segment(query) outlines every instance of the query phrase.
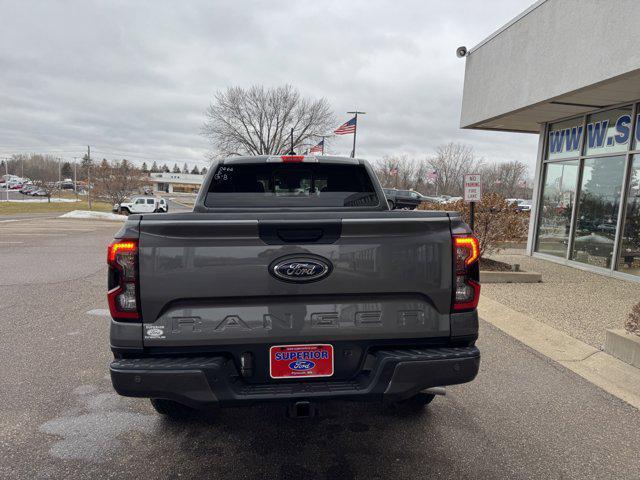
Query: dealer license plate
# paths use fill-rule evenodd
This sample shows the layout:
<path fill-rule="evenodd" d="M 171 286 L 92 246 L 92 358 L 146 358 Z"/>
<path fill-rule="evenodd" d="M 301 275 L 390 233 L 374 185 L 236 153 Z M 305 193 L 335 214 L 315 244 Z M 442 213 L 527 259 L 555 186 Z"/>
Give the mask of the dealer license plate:
<path fill-rule="evenodd" d="M 333 346 L 328 344 L 315 344 L 313 345 L 288 345 L 272 346 L 270 349 L 270 374 L 271 378 L 299 378 L 328 377 L 334 374 Z"/>

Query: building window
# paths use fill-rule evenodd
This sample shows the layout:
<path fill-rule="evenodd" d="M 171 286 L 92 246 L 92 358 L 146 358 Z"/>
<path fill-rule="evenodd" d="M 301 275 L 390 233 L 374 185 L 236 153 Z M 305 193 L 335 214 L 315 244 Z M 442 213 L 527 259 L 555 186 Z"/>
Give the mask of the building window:
<path fill-rule="evenodd" d="M 199 189 L 200 185 L 192 184 L 188 184 L 176 183 L 174 184 L 173 185 L 173 192 L 180 193 L 196 193 Z"/>
<path fill-rule="evenodd" d="M 615 153 L 627 151 L 631 139 L 632 117 L 632 106 L 625 107 L 589 115 L 587 122 L 585 136 L 585 155 L 597 155 L 607 153 Z"/>
<path fill-rule="evenodd" d="M 571 259 L 598 267 L 611 268 L 612 258 L 614 248 L 619 208 L 619 203 L 623 180 L 625 160 L 624 156 L 589 158 L 583 160 L 582 178 L 577 207 L 575 232 Z"/>
<path fill-rule="evenodd" d="M 553 160 L 580 156 L 580 144 L 583 134 L 583 129 L 584 117 L 577 118 L 552 124 L 549 126 L 547 142 L 547 158 Z"/>
<path fill-rule="evenodd" d="M 626 211 L 622 227 L 622 234 L 617 268 L 620 271 L 631 274 L 640 276 L 640 155 L 634 155 L 633 162 L 629 177 L 629 187 L 627 191 L 626 204 Z"/>
<path fill-rule="evenodd" d="M 569 238 L 573 205 L 575 201 L 579 160 L 573 160 L 556 163 L 547 163 L 545 169 L 543 193 L 539 209 L 539 227 L 537 239 L 536 251 L 564 258 L 566 255 Z"/>

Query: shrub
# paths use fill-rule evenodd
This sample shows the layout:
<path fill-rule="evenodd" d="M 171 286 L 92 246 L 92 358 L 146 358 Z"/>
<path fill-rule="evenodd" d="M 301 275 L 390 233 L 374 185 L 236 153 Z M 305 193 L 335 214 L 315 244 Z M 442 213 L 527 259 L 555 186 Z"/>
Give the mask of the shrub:
<path fill-rule="evenodd" d="M 625 323 L 625 328 L 628 332 L 633 334 L 640 335 L 640 302 L 634 306 Z"/>
<path fill-rule="evenodd" d="M 481 202 L 476 203 L 475 212 L 474 233 L 479 239 L 481 256 L 498 251 L 499 243 L 507 241 L 520 241 L 526 238 L 529 219 L 529 214 L 522 212 L 518 212 L 516 207 L 508 203 L 504 197 L 494 193 L 488 193 L 482 196 Z M 465 222 L 469 223 L 470 204 L 462 200 L 446 204 L 424 203 L 418 208 L 424 210 L 455 211 L 460 213 Z"/>

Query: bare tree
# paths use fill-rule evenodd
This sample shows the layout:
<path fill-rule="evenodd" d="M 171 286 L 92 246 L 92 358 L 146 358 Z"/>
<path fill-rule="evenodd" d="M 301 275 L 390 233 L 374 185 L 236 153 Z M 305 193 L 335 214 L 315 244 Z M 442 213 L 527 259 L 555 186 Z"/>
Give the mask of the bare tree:
<path fill-rule="evenodd" d="M 118 204 L 122 203 L 127 197 L 139 191 L 145 185 L 145 179 L 141 172 L 132 164 L 126 160 L 111 163 L 104 159 L 98 168 L 92 169 L 92 179 L 95 183 L 95 190 L 97 195 L 107 198 L 111 203 Z"/>
<path fill-rule="evenodd" d="M 374 169 L 380 181 L 384 187 L 389 188 L 412 189 L 422 191 L 426 189 L 426 175 L 428 168 L 424 160 L 420 160 L 407 157 L 406 155 L 392 157 L 386 156 L 381 160 L 374 164 Z"/>
<path fill-rule="evenodd" d="M 477 173 L 483 164 L 482 160 L 477 158 L 474 153 L 472 148 L 463 144 L 455 143 L 451 143 L 437 148 L 436 155 L 427 161 L 429 167 L 435 171 L 437 175 L 435 181 L 437 188 L 439 194 L 445 194 L 453 196 L 457 196 L 462 195 L 465 173 Z"/>
<path fill-rule="evenodd" d="M 517 161 L 502 163 L 495 163 L 483 166 L 481 170 L 483 187 L 488 192 L 494 192 L 506 198 L 513 198 L 528 196 L 528 190 L 526 185 L 527 173 L 528 169 L 524 163 Z"/>
<path fill-rule="evenodd" d="M 223 91 L 218 91 L 206 112 L 206 120 L 203 127 L 203 135 L 210 139 L 214 150 L 214 156 L 222 157 L 243 154 L 255 155 L 268 154 L 285 154 L 293 148 L 300 150 L 318 142 L 319 136 L 325 134 L 335 122 L 333 112 L 325 98 L 315 99 L 303 98 L 295 88 L 289 85 L 266 89 L 261 86 L 253 86 L 247 89 L 239 87 L 231 87 Z M 290 139 L 290 129 L 293 129 L 293 146 Z"/>

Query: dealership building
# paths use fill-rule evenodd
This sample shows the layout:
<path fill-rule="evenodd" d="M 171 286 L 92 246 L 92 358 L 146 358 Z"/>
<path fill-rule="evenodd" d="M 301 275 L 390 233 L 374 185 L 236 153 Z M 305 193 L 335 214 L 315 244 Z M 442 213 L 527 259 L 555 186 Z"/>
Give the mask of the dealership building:
<path fill-rule="evenodd" d="M 640 281 L 640 47 L 640 30 L 636 21 L 640 16 L 640 0 L 541 0 L 467 52 L 461 120 L 462 128 L 538 134 L 539 138 L 536 161 L 532 211 L 527 248 L 528 255 L 612 276 Z"/>
<path fill-rule="evenodd" d="M 204 176 L 199 174 L 192 174 L 161 172 L 159 173 L 150 173 L 149 175 L 153 190 L 157 192 L 172 193 L 197 193 L 203 181 Z"/>

